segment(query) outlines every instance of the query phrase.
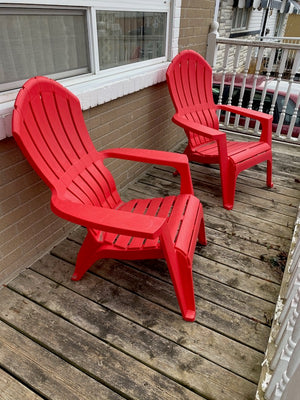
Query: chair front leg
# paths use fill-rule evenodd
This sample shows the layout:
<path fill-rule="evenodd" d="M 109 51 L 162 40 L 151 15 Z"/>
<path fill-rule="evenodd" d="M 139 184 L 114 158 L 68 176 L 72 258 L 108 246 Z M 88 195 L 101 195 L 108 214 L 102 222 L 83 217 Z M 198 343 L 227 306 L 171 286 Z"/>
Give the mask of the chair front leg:
<path fill-rule="evenodd" d="M 71 279 L 77 281 L 81 279 L 86 271 L 98 260 L 98 255 L 97 251 L 99 247 L 99 244 L 95 238 L 89 230 L 81 247 L 77 256 L 76 264 L 74 272 Z"/>
<path fill-rule="evenodd" d="M 217 143 L 218 144 L 219 158 L 220 173 L 221 181 L 222 192 L 223 202 L 223 206 L 225 209 L 232 210 L 234 202 L 236 181 L 235 166 L 230 162 L 227 154 L 227 150 L 226 137 L 224 136 L 219 139 Z"/>

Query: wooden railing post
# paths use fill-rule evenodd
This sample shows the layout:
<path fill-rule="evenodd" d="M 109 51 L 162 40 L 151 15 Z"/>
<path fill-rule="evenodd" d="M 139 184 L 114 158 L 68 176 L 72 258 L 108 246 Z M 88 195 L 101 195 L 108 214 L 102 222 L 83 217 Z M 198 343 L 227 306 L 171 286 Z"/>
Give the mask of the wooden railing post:
<path fill-rule="evenodd" d="M 210 31 L 208 35 L 206 58 L 207 62 L 211 65 L 212 69 L 215 65 L 217 52 L 217 37 L 219 36 L 218 31 L 219 25 L 217 21 L 213 21 L 210 27 Z"/>

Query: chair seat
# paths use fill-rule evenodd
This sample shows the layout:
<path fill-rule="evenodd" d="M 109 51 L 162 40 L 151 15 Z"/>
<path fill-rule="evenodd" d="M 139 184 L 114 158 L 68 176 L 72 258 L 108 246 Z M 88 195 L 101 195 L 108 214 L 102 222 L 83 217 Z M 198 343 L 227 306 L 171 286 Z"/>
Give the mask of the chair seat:
<path fill-rule="evenodd" d="M 267 143 L 258 141 L 252 142 L 245 142 L 227 141 L 227 153 L 229 158 L 236 164 L 240 163 L 261 154 L 271 151 L 271 147 Z M 214 141 L 198 146 L 193 152 L 203 159 L 204 163 L 206 159 L 210 162 L 218 163 L 219 157 L 219 153 L 217 143 Z"/>
<path fill-rule="evenodd" d="M 195 243 L 194 237 L 198 235 L 200 218 L 201 211 L 202 207 L 199 200 L 194 195 L 188 195 L 182 194 L 177 196 L 170 196 L 162 198 L 144 199 L 135 199 L 121 205 L 118 209 L 138 214 L 143 214 L 165 218 L 168 218 L 167 223 L 171 238 L 175 245 L 175 249 L 181 251 L 185 256 L 189 256 L 194 250 L 191 245 Z M 138 237 L 134 237 L 110 233 L 103 233 L 103 237 L 102 242 L 105 246 L 106 250 L 118 250 L 127 252 L 140 250 L 145 251 L 149 250 L 154 251 L 153 256 L 155 258 L 155 250 L 161 251 L 159 237 L 155 239 L 146 239 Z"/>

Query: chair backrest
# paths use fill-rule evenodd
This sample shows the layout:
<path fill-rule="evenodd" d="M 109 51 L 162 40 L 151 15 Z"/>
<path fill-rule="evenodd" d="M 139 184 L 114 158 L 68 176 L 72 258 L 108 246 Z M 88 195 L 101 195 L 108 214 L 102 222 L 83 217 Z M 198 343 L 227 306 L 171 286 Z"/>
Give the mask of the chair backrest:
<path fill-rule="evenodd" d="M 29 79 L 20 91 L 15 102 L 15 108 L 13 114 L 12 127 L 13 135 L 26 158 L 35 170 L 51 189 L 59 190 L 68 199 L 79 203 L 113 207 L 120 201 L 113 178 L 108 170 L 104 165 L 101 157 L 94 147 L 86 127 L 78 98 L 60 84 L 45 77 L 37 77 Z"/>
<path fill-rule="evenodd" d="M 194 122 L 197 122 L 212 128 L 219 129 L 219 125 L 218 118 L 216 114 L 216 106 L 214 102 L 212 90 L 212 69 L 208 63 L 196 52 L 192 50 L 184 50 L 177 55 L 172 61 L 167 71 L 167 82 L 172 100 L 177 113 Z M 196 141 L 199 136 L 190 134 L 190 139 Z M 202 142 L 207 140 L 202 138 L 200 141 Z"/>

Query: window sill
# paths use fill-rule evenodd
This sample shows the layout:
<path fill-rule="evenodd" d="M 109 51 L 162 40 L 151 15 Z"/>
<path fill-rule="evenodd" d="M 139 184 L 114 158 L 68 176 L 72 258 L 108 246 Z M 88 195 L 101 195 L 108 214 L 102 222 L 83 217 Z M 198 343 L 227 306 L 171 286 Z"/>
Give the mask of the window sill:
<path fill-rule="evenodd" d="M 135 92 L 156 84 L 165 81 L 166 77 L 166 71 L 170 62 L 163 62 L 159 64 L 141 67 L 130 71 L 125 71 L 110 76 L 102 77 L 94 75 L 84 76 L 60 80 L 59 82 L 66 87 L 79 98 L 81 104 L 82 110 L 85 110 Z M 11 120 L 14 103 L 18 90 L 0 94 L 0 140 L 12 136 L 11 129 Z"/>
<path fill-rule="evenodd" d="M 232 32 L 231 30 L 230 38 L 235 38 L 249 36 L 254 36 L 259 34 L 260 32 L 260 30 L 251 31 L 247 30 L 233 30 Z"/>

